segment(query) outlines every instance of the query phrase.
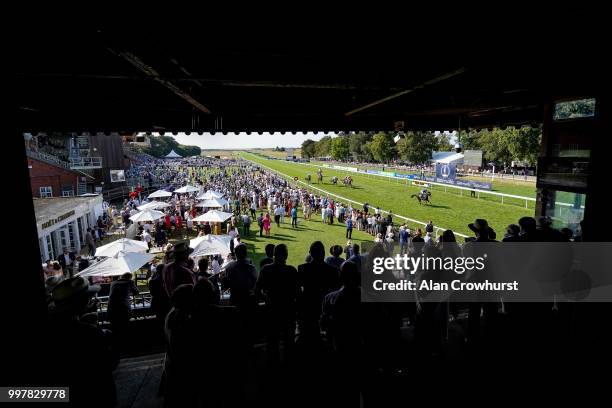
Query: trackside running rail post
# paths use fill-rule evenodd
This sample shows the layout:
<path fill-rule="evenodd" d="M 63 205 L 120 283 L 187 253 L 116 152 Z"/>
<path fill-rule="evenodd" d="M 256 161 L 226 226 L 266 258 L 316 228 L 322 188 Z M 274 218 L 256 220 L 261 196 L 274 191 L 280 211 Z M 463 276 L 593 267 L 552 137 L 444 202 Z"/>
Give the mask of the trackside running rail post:
<path fill-rule="evenodd" d="M 340 199 L 346 201 L 362 206 L 365 204 L 353 200 L 330 192 L 308 184 L 298 179 L 297 182 L 305 186 L 308 189 L 312 189 L 317 190 L 326 194 Z M 281 176 L 287 179 L 292 182 L 296 182 L 292 177 L 285 174 L 255 161 L 251 160 L 245 158 L 245 160 L 267 169 L 272 172 Z M 419 225 L 426 226 L 427 223 L 397 214 L 393 214 L 394 216 L 403 220 L 411 222 Z M 448 228 L 436 227 L 434 226 L 435 230 L 436 238 L 438 237 L 440 231 L 444 231 Z M 465 239 L 470 236 L 453 231 L 455 235 L 457 235 Z M 384 213 L 388 213 L 388 211 L 380 210 Z"/>

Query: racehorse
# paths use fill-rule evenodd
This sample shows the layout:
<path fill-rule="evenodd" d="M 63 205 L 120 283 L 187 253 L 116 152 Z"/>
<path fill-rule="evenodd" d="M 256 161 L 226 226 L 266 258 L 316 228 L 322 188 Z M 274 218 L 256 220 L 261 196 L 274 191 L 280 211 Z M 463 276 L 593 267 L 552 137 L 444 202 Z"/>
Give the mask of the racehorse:
<path fill-rule="evenodd" d="M 323 174 L 322 170 L 318 170 L 317 173 L 317 181 L 318 183 L 322 183 L 323 181 Z"/>
<path fill-rule="evenodd" d="M 353 180 L 351 176 L 346 176 L 343 181 L 344 186 L 350 186 L 352 189 L 353 185 L 352 184 Z"/>
<path fill-rule="evenodd" d="M 419 204 L 422 204 L 424 202 L 428 204 L 431 204 L 431 200 L 429 199 L 431 195 L 431 191 L 430 193 L 429 191 L 424 194 L 420 193 L 411 195 L 411 198 L 415 198 L 418 200 Z"/>
<path fill-rule="evenodd" d="M 336 176 L 332 177 L 331 180 L 332 184 L 337 185 L 338 179 L 338 177 Z"/>

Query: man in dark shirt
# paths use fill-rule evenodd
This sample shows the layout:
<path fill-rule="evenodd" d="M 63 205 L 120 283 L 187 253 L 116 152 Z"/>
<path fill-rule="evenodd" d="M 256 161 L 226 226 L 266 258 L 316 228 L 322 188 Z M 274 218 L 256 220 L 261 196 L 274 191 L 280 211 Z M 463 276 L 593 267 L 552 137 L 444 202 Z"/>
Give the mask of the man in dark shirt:
<path fill-rule="evenodd" d="M 307 342 L 316 343 L 320 341 L 320 337 L 319 320 L 323 298 L 329 293 L 340 287 L 340 281 L 338 269 L 324 262 L 325 250 L 321 241 L 315 241 L 311 246 L 309 252 L 312 258 L 311 262 L 299 265 L 298 270 L 298 281 L 301 291 L 298 301 L 298 316 L 300 328 L 300 337 Z"/>
<path fill-rule="evenodd" d="M 132 309 L 130 301 L 130 296 L 140 293 L 132 278 L 132 273 L 124 273 L 118 280 L 112 282 L 110 288 L 109 299 L 107 312 L 112 329 L 114 334 L 118 337 L 125 336 L 132 313 Z"/>
<path fill-rule="evenodd" d="M 297 271 L 293 266 L 286 265 L 286 260 L 288 256 L 288 251 L 285 244 L 279 244 L 274 249 L 274 258 L 273 263 L 265 265 L 261 270 L 256 285 L 256 293 L 265 299 L 267 328 L 267 351 L 270 358 L 274 361 L 280 360 L 279 339 L 283 338 L 286 359 L 290 355 L 295 339 L 296 305 L 296 301 L 298 292 Z"/>
<path fill-rule="evenodd" d="M 264 258 L 260 261 L 260 272 L 265 265 L 273 263 L 273 258 L 274 254 L 275 246 L 274 244 L 266 244 L 265 249 L 266 257 Z"/>
<path fill-rule="evenodd" d="M 252 309 L 255 305 L 255 301 L 254 290 L 257 277 L 255 268 L 247 259 L 247 249 L 245 244 L 239 244 L 234 249 L 236 260 L 231 262 L 225 269 L 225 276 L 222 280 L 223 287 L 230 290 L 230 303 L 235 306 L 239 306 L 242 309 Z"/>

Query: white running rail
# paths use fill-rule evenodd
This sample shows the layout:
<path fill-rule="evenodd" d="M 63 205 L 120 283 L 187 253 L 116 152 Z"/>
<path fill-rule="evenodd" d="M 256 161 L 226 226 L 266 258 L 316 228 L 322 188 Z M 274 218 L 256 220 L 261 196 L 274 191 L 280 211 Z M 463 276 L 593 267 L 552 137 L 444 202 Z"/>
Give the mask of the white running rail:
<path fill-rule="evenodd" d="M 309 189 L 317 190 L 326 194 L 358 205 L 363 206 L 364 204 L 345 197 L 341 196 L 311 185 L 307 183 L 300 180 L 294 180 L 294 178 L 281 172 L 271 168 L 256 161 L 245 158 L 245 160 L 249 161 L 257 165 L 265 168 L 272 172 L 277 174 L 283 177 L 288 179 L 293 182 L 297 182 L 305 186 Z M 392 215 L 396 217 L 419 225 L 426 226 L 427 223 L 397 214 Z M 444 231 L 448 229 L 434 226 L 436 235 L 436 237 L 438 236 L 440 231 Z M 453 231 L 455 235 L 457 235 L 463 238 L 467 238 L 470 236 Z M 381 210 L 384 213 L 388 213 L 388 211 Z"/>

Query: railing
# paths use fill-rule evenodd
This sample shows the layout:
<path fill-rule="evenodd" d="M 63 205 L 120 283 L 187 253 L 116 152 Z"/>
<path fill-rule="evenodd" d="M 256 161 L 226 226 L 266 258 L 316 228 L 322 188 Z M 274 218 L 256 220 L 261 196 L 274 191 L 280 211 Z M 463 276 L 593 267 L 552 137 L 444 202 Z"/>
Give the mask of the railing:
<path fill-rule="evenodd" d="M 297 180 L 297 182 L 305 186 L 307 189 L 320 191 L 330 196 L 336 197 L 344 201 L 363 206 L 365 204 L 353 200 L 330 192 L 314 186 L 300 180 Z M 290 176 L 257 162 L 248 159 L 244 159 L 257 165 L 265 168 L 272 172 L 277 174 L 287 179 L 292 182 L 296 182 L 293 177 Z M 418 225 L 425 226 L 428 224 L 422 221 L 417 220 L 394 213 L 393 216 L 406 221 L 411 222 Z M 434 226 L 435 230 L 436 238 L 437 238 L 439 234 L 448 228 Z M 468 238 L 468 236 L 454 231 L 454 234 L 463 238 Z M 388 213 L 388 211 L 381 210 L 382 213 Z"/>
<path fill-rule="evenodd" d="M 31 158 L 62 167 L 69 169 L 71 168 L 70 163 L 62 160 L 56 156 L 42 152 L 38 151 L 33 151 L 26 148 L 26 155 Z"/>
<path fill-rule="evenodd" d="M 91 169 L 102 168 L 102 157 L 81 157 L 79 158 L 70 158 L 70 169 Z"/>

